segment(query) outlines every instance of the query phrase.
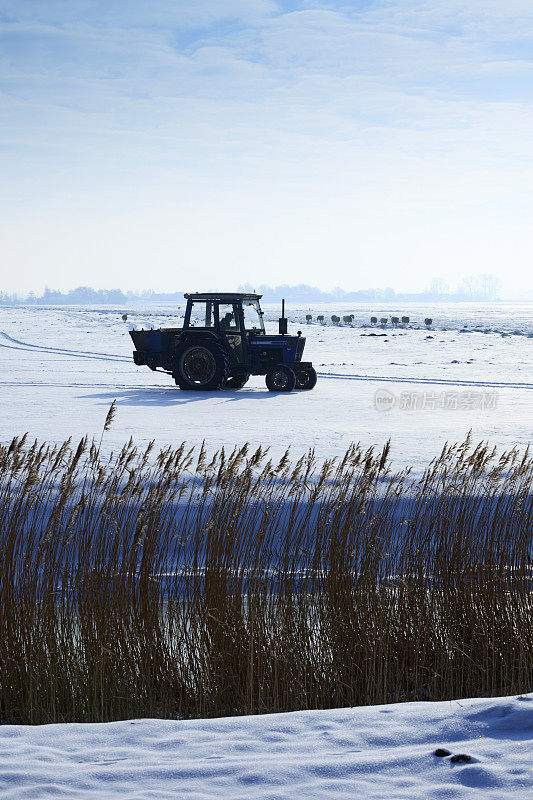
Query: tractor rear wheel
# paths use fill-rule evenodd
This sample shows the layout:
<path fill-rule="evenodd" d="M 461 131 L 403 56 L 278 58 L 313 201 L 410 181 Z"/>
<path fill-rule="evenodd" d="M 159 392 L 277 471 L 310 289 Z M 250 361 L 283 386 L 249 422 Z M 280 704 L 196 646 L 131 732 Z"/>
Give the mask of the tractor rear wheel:
<path fill-rule="evenodd" d="M 282 364 L 275 367 L 266 374 L 266 385 L 270 392 L 288 392 L 294 390 L 296 383 L 296 377 L 294 371 L 288 366 Z"/>
<path fill-rule="evenodd" d="M 301 390 L 310 390 L 314 388 L 317 382 L 317 374 L 314 368 L 310 366 L 310 368 L 302 370 L 296 373 L 296 389 Z"/>
<path fill-rule="evenodd" d="M 189 342 L 177 350 L 175 358 L 173 376 L 177 385 L 182 389 L 189 390 L 211 391 L 221 389 L 225 382 L 229 364 L 229 358 L 223 347 L 218 342 L 203 339 L 195 343 Z"/>
<path fill-rule="evenodd" d="M 224 384 L 224 389 L 234 390 L 238 390 L 244 387 L 248 380 L 249 380 L 250 374 L 227 377 Z"/>

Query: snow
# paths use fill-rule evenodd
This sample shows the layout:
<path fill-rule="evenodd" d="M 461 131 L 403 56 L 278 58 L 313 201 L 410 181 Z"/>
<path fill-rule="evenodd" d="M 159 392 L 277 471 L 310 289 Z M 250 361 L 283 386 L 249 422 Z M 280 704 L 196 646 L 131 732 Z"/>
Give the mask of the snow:
<path fill-rule="evenodd" d="M 473 699 L 434 703 L 415 703 L 193 721 L 141 720 L 106 723 L 0 727 L 0 796 L 5 800 L 56 798 L 143 800 L 227 798 L 231 800 L 330 800 L 359 797 L 383 800 L 428 800 L 481 797 L 485 800 L 524 800 L 533 797 L 533 695 L 494 699 Z M 437 748 L 471 756 L 471 762 L 452 763 L 450 757 L 440 758 L 433 754 Z"/>
<path fill-rule="evenodd" d="M 211 449 L 248 441 L 269 446 L 276 455 L 290 445 L 295 455 L 314 446 L 320 458 L 341 454 L 352 440 L 379 447 L 392 437 L 392 455 L 399 467 L 409 463 L 418 468 L 440 451 L 444 441 L 460 441 L 471 428 L 475 437 L 506 448 L 530 443 L 533 405 L 533 306 L 468 307 L 463 305 L 427 309 L 406 305 L 400 309 L 389 307 L 329 308 L 330 313 L 355 313 L 354 327 L 305 325 L 305 313 L 326 313 L 326 309 L 288 308 L 291 333 L 299 327 L 307 338 L 306 358 L 314 361 L 320 376 L 315 391 L 278 395 L 267 392 L 262 378 L 252 379 L 242 391 L 213 393 L 179 392 L 168 376 L 134 366 L 127 324 L 176 326 L 179 317 L 175 308 L 0 308 L 0 441 L 26 431 L 39 439 L 60 440 L 88 435 L 99 437 L 109 404 L 116 398 L 118 414 L 103 447 L 118 448 L 131 435 L 141 445 L 155 438 L 157 445 L 206 442 Z M 446 800 L 477 797 L 496 800 L 533 798 L 533 694 L 519 697 L 404 704 L 210 720 L 134 720 L 102 724 L 62 724 L 37 727 L 0 726 L 0 797 L 4 800 L 59 798 L 142 800 L 162 798 L 274 800 L 355 798 Z M 414 324 L 410 328 L 375 330 L 367 327 L 370 316 L 409 315 Z M 438 747 L 472 756 L 468 763 L 454 763 L 433 754 Z M 266 308 L 267 329 L 273 330 L 278 309 Z M 377 391 L 387 400 L 386 411 L 375 408 Z M 434 317 L 432 331 L 422 325 L 424 316 Z"/>
<path fill-rule="evenodd" d="M 110 432 L 105 435 L 104 447 L 116 448 L 131 436 L 141 445 L 154 438 L 159 445 L 206 442 L 211 449 L 238 443 L 268 444 L 276 457 L 290 445 L 295 456 L 313 446 L 321 458 L 341 454 L 353 440 L 380 447 L 391 437 L 393 460 L 419 467 L 439 452 L 444 441 L 461 440 L 471 428 L 475 439 L 484 439 L 502 447 L 523 446 L 530 442 L 533 404 L 533 306 L 529 304 L 493 307 L 456 305 L 428 308 L 405 305 L 401 308 L 366 306 L 356 307 L 354 327 L 305 325 L 305 313 L 326 313 L 326 309 L 288 308 L 291 333 L 300 328 L 307 339 L 305 358 L 315 362 L 320 378 L 314 391 L 278 395 L 267 392 L 263 378 L 252 378 L 243 390 L 217 393 L 179 392 L 169 376 L 133 365 L 128 325 L 169 326 L 178 324 L 180 311 L 174 306 L 137 308 L 45 307 L 0 308 L 0 440 L 5 441 L 27 429 L 32 437 L 53 440 L 90 435 L 99 436 L 108 406 L 116 398 L 118 414 Z M 384 330 L 367 327 L 373 313 L 376 317 L 409 314 L 414 328 Z M 378 389 L 393 392 L 393 408 L 377 411 L 374 398 Z M 278 308 L 266 307 L 267 330 L 274 331 Z M 435 329 L 425 330 L 423 318 L 432 315 Z M 329 308 L 340 316 L 355 309 Z M 128 323 L 122 321 L 122 313 L 128 313 Z"/>

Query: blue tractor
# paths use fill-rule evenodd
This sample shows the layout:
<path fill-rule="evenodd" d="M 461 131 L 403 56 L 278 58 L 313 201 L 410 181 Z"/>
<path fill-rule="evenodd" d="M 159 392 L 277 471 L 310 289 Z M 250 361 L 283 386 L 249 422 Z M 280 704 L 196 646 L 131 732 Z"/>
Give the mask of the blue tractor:
<path fill-rule="evenodd" d="M 296 389 L 308 390 L 315 387 L 317 376 L 311 362 L 302 361 L 305 339 L 298 330 L 297 336 L 288 335 L 283 301 L 278 335 L 266 335 L 260 302 L 261 295 L 238 293 L 196 293 L 184 295 L 187 301 L 183 327 L 129 331 L 135 346 L 133 357 L 135 364 L 148 366 L 151 370 L 161 370 L 171 375 L 180 389 L 209 391 L 223 389 L 241 389 L 252 375 L 265 375 L 267 388 L 271 391 L 286 392 Z"/>

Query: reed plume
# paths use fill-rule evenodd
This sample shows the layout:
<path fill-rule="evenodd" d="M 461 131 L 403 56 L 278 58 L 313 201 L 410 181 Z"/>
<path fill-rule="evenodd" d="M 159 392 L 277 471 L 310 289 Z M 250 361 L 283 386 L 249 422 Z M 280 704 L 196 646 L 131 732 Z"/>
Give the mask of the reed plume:
<path fill-rule="evenodd" d="M 382 452 L 353 443 L 341 457 L 320 461 L 313 450 L 292 462 L 288 450 L 276 464 L 261 445 L 252 453 L 247 444 L 211 454 L 203 443 L 198 452 L 184 443 L 157 451 L 153 442 L 143 451 L 131 440 L 116 455 L 104 457 L 85 437 L 76 447 L 33 442 L 19 436 L 0 448 L 0 721 L 27 723 L 108 720 L 136 717 L 204 717 L 417 700 L 435 700 L 520 693 L 533 689 L 532 457 L 529 450 L 499 453 L 485 443 L 473 447 L 471 436 L 463 443 L 447 444 L 418 477 L 409 470 L 391 471 L 388 442 Z M 112 424 L 115 404 L 111 404 L 102 433 Z"/>

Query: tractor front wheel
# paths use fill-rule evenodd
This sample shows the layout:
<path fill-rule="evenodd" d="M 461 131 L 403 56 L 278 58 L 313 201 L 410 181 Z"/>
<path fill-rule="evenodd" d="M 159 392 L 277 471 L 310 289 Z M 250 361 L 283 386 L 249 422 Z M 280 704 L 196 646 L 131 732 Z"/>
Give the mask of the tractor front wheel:
<path fill-rule="evenodd" d="M 314 368 L 310 366 L 310 368 L 303 370 L 299 371 L 296 375 L 296 389 L 301 390 L 310 390 L 314 388 L 317 382 L 317 374 Z"/>
<path fill-rule="evenodd" d="M 296 376 L 294 372 L 290 367 L 283 365 L 278 365 L 266 374 L 266 385 L 270 392 L 290 392 L 295 388 L 296 382 Z"/>

